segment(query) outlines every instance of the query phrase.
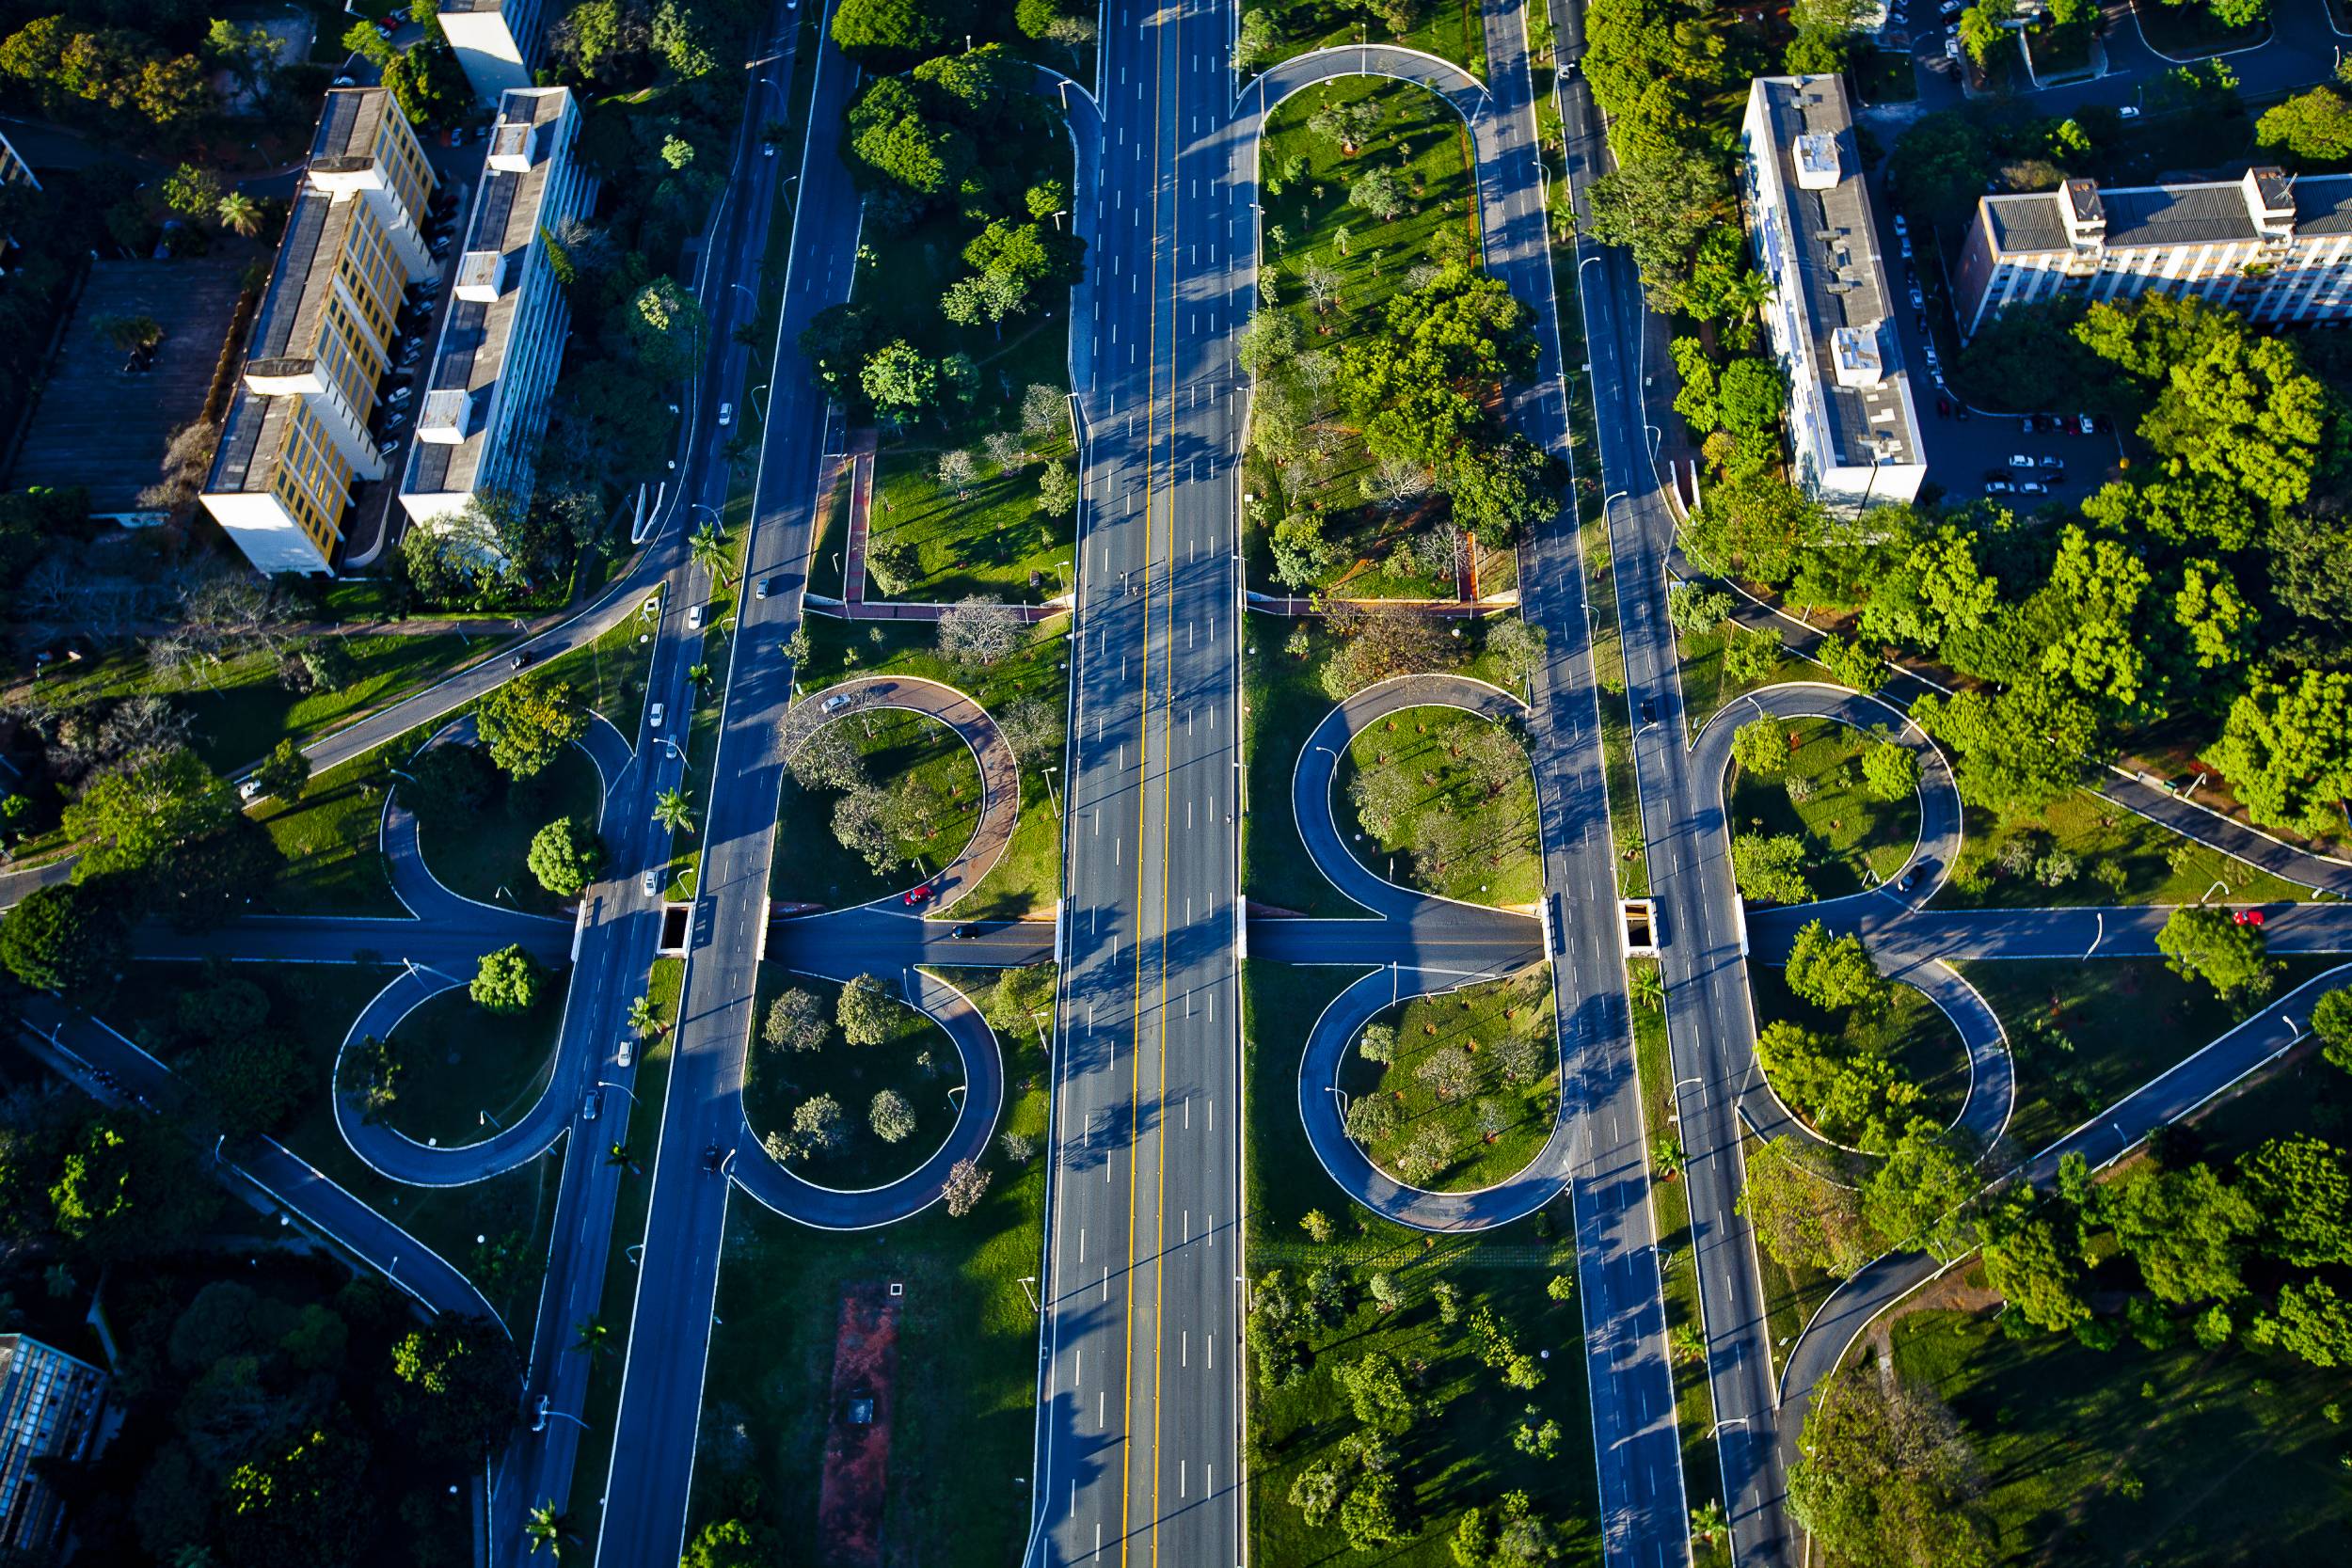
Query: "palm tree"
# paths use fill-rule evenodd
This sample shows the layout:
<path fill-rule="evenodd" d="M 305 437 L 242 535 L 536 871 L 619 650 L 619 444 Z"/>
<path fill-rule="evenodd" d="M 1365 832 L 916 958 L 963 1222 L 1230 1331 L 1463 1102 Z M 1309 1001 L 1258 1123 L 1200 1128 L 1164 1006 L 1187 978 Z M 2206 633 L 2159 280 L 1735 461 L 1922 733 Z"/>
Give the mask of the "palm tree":
<path fill-rule="evenodd" d="M 1664 1004 L 1664 990 L 1661 972 L 1655 964 L 1645 964 L 1633 971 L 1629 985 L 1631 999 L 1636 1005 L 1648 1011 L 1661 1011 Z"/>
<path fill-rule="evenodd" d="M 660 1032 L 662 1026 L 658 1013 L 648 996 L 641 995 L 631 1001 L 627 1017 L 628 1026 L 635 1037 L 641 1039 L 646 1038 Z"/>
<path fill-rule="evenodd" d="M 693 832 L 691 802 L 681 790 L 673 788 L 660 793 L 655 804 L 653 819 L 667 831 Z"/>
<path fill-rule="evenodd" d="M 1692 1539 L 1700 1544 L 1711 1546 L 1725 1534 L 1725 1521 L 1723 1507 L 1719 1500 L 1710 1499 L 1705 1506 L 1691 1511 L 1690 1530 Z"/>
<path fill-rule="evenodd" d="M 622 1142 L 614 1142 L 609 1146 L 606 1158 L 608 1165 L 624 1168 L 633 1175 L 642 1174 L 641 1168 L 636 1161 L 629 1146 Z"/>
<path fill-rule="evenodd" d="M 532 1554 L 535 1556 L 542 1545 L 548 1546 L 551 1559 L 560 1561 L 565 1542 L 578 1542 L 568 1513 L 561 1513 L 551 1499 L 535 1507 L 531 1513 L 527 1526 L 527 1535 L 531 1542 Z"/>
<path fill-rule="evenodd" d="M 1678 1177 L 1687 1164 L 1685 1152 L 1678 1139 L 1671 1135 L 1661 1135 L 1654 1141 L 1652 1154 L 1654 1166 L 1664 1180 L 1673 1180 Z"/>
<path fill-rule="evenodd" d="M 711 667 L 707 663 L 697 663 L 690 667 L 687 673 L 691 684 L 699 689 L 707 689 L 712 678 Z"/>
<path fill-rule="evenodd" d="M 579 1325 L 574 1349 L 583 1352 L 593 1359 L 599 1359 L 611 1354 L 612 1349 L 610 1327 L 595 1318 L 582 1321 Z"/>
<path fill-rule="evenodd" d="M 252 197 L 241 191 L 233 191 L 221 198 L 216 210 L 223 226 L 242 237 L 253 237 L 262 227 L 262 211 L 260 203 Z"/>
<path fill-rule="evenodd" d="M 732 562 L 727 536 L 715 523 L 705 522 L 690 539 L 690 560 L 724 584 L 731 587 L 733 580 L 730 571 Z"/>

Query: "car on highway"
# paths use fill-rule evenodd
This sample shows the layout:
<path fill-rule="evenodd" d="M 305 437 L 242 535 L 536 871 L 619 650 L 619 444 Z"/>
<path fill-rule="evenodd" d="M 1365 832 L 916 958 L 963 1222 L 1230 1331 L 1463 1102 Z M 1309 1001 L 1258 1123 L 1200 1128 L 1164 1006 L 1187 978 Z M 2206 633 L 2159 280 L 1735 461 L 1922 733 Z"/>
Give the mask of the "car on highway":
<path fill-rule="evenodd" d="M 1915 863 L 1905 871 L 1898 885 L 1898 891 L 1906 894 L 1912 891 L 1924 871 L 1923 864 Z"/>
<path fill-rule="evenodd" d="M 722 403 L 718 417 L 718 424 L 722 429 L 731 425 L 733 418 L 733 406 L 731 403 Z"/>
<path fill-rule="evenodd" d="M 581 1121 L 592 1121 L 596 1119 L 600 1112 L 602 1101 L 601 1090 L 593 1086 L 584 1094 L 580 1115 Z"/>
<path fill-rule="evenodd" d="M 769 596 L 771 579 L 763 577 L 755 582 L 755 596 L 756 600 L 764 600 Z"/>
<path fill-rule="evenodd" d="M 686 624 L 689 630 L 700 630 L 703 624 L 704 605 L 694 604 L 688 608 Z"/>
<path fill-rule="evenodd" d="M 634 1038 L 630 1034 L 625 1033 L 620 1037 L 616 1063 L 618 1067 L 625 1069 L 630 1066 L 632 1061 Z"/>
<path fill-rule="evenodd" d="M 970 940 L 977 936 L 977 928 L 972 924 L 962 924 L 955 927 L 950 932 L 951 940 Z"/>
<path fill-rule="evenodd" d="M 1657 720 L 1657 713 L 1655 700 L 1645 699 L 1639 705 L 1639 720 L 1644 724 L 1654 723 Z"/>
<path fill-rule="evenodd" d="M 532 656 L 529 651 L 517 651 L 510 657 L 509 665 L 511 669 L 519 671 L 525 668 L 531 663 Z"/>
<path fill-rule="evenodd" d="M 908 891 L 902 897 L 902 905 L 910 907 L 918 906 L 928 901 L 932 895 L 933 888 L 927 882 Z"/>
<path fill-rule="evenodd" d="M 665 705 L 658 701 L 650 705 L 649 713 L 649 728 L 659 729 L 662 726 L 666 712 Z"/>
<path fill-rule="evenodd" d="M 643 876 L 643 886 L 644 894 L 649 897 L 658 895 L 661 887 L 660 873 L 663 867 L 654 866 L 646 869 Z"/>
<path fill-rule="evenodd" d="M 723 1169 L 725 1154 L 721 1145 L 713 1143 L 706 1147 L 704 1158 L 704 1167 L 707 1173 L 717 1174 Z"/>

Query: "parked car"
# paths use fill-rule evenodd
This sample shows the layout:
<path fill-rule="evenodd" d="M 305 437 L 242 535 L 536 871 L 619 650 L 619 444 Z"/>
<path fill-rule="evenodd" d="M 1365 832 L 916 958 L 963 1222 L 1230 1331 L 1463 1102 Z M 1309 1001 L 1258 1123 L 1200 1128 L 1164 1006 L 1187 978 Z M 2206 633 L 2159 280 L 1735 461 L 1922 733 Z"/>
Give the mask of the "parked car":
<path fill-rule="evenodd" d="M 2013 478 L 2010 469 L 1996 467 L 1985 470 L 1981 476 L 1984 483 L 2006 482 Z"/>
<path fill-rule="evenodd" d="M 1914 286 L 1908 292 L 1909 301 L 1915 309 L 1924 309 L 1924 293 L 1919 287 Z"/>
<path fill-rule="evenodd" d="M 2011 468 L 2031 471 L 2036 467 L 2035 459 L 2029 455 L 2011 454 L 2008 460 L 2009 465 Z"/>
<path fill-rule="evenodd" d="M 2094 434 L 2096 429 L 2092 416 L 2085 412 L 2076 417 L 2077 427 L 2080 434 L 2087 436 Z"/>
<path fill-rule="evenodd" d="M 821 705 L 821 711 L 828 713 L 836 712 L 850 701 L 847 693 L 836 693 L 826 698 Z"/>
<path fill-rule="evenodd" d="M 1893 228 L 1899 235 L 1907 233 L 1907 220 L 1905 215 L 1899 212 L 1893 216 Z"/>
<path fill-rule="evenodd" d="M 2061 456 L 2044 453 L 2038 458 L 2038 467 L 2046 470 L 2063 470 L 2065 467 L 2065 459 Z"/>
<path fill-rule="evenodd" d="M 1949 418 L 1952 413 L 1952 402 L 1947 396 L 1938 396 L 1936 400 L 1936 411 L 1939 417 Z"/>
<path fill-rule="evenodd" d="M 2048 495 L 2048 486 L 2039 480 L 2025 480 L 2018 483 L 2017 488 L 2020 493 L 2030 495 Z"/>
<path fill-rule="evenodd" d="M 1899 236 L 1899 254 L 1906 260 L 1912 259 L 1914 253 L 1911 240 L 1907 236 Z"/>
<path fill-rule="evenodd" d="M 2015 486 L 2008 481 L 1990 481 L 1984 486 L 1986 494 L 2009 494 L 2013 492 Z"/>
<path fill-rule="evenodd" d="M 2141 111 L 2137 105 L 2123 105 L 2119 108 L 2120 119 L 2130 119 L 2139 118 Z"/>
<path fill-rule="evenodd" d="M 262 792 L 262 787 L 258 778 L 248 776 L 237 785 L 239 798 L 243 800 L 249 802 L 259 798 Z"/>

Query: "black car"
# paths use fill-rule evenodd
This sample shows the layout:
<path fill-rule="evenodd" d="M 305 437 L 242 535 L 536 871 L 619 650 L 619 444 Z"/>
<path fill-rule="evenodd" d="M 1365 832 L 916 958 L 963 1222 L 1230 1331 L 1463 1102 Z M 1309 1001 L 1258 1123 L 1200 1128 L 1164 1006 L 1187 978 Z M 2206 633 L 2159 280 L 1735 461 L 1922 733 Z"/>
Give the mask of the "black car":
<path fill-rule="evenodd" d="M 525 669 L 532 661 L 532 655 L 527 651 L 517 651 L 510 657 L 510 668 L 516 670 Z"/>
<path fill-rule="evenodd" d="M 724 1157 L 724 1152 L 720 1145 L 714 1143 L 707 1147 L 705 1153 L 705 1167 L 707 1172 L 714 1174 L 720 1172 Z"/>
<path fill-rule="evenodd" d="M 1923 865 L 1914 864 L 1903 875 L 1899 883 L 1899 892 L 1909 894 L 1917 882 L 1924 869 Z"/>
<path fill-rule="evenodd" d="M 1639 705 L 1639 717 L 1642 723 L 1646 724 L 1655 722 L 1657 719 L 1656 705 L 1654 700 L 1645 699 Z"/>
<path fill-rule="evenodd" d="M 977 935 L 975 927 L 969 924 L 961 924 L 951 929 L 951 940 L 970 940 Z"/>

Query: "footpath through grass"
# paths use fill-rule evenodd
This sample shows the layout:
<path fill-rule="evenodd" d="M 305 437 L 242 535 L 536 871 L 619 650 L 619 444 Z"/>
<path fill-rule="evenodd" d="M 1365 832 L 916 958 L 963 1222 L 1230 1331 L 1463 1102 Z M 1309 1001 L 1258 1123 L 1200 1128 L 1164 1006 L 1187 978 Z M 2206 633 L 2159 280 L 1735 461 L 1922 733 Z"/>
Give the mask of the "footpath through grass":
<path fill-rule="evenodd" d="M 1394 1060 L 1383 1067 L 1352 1047 L 1341 1064 L 1340 1084 L 1352 1101 L 1385 1101 L 1391 1109 L 1377 1113 L 1388 1130 L 1363 1145 L 1376 1164 L 1407 1183 L 1441 1192 L 1468 1192 L 1493 1185 L 1522 1170 L 1548 1140 L 1559 1112 L 1559 1063 L 1549 968 L 1540 966 L 1509 980 L 1483 983 L 1443 995 L 1411 998 L 1382 1012 L 1368 1028 L 1392 1032 Z"/>
<path fill-rule="evenodd" d="M 818 1050 L 796 1051 L 768 1044 L 758 1033 L 772 1000 L 789 988 L 813 994 L 827 1021 L 834 1017 L 842 986 L 765 963 L 761 965 L 744 1101 L 746 1117 L 755 1133 L 791 1135 L 794 1110 L 820 1096 L 830 1096 L 840 1108 L 841 1148 L 792 1162 L 790 1168 L 812 1184 L 856 1191 L 886 1184 L 919 1167 L 945 1142 L 958 1118 L 964 1076 L 955 1045 L 942 1027 L 915 1008 L 901 1006 L 886 1039 L 872 1045 L 850 1044 L 834 1028 Z M 883 1090 L 898 1093 L 914 1116 L 914 1128 L 895 1143 L 882 1138 L 869 1123 L 872 1101 Z M 897 995 L 901 977 L 883 975 Z"/>
<path fill-rule="evenodd" d="M 1467 902 L 1502 907 L 1532 907 L 1541 896 L 1542 872 L 1534 777 L 1526 765 L 1524 744 L 1508 725 L 1449 707 L 1415 707 L 1395 714 L 1353 738 L 1334 789 L 1334 813 L 1359 862 L 1391 881 Z M 1353 789 L 1359 776 L 1385 772 L 1401 808 L 1381 832 L 1366 827 Z M 1509 753 L 1496 750 L 1496 762 L 1517 756 L 1516 772 L 1496 791 L 1478 765 L 1481 746 L 1497 747 L 1498 736 Z"/>
<path fill-rule="evenodd" d="M 1057 729 L 1051 744 L 1021 758 L 1021 814 L 1008 850 L 981 883 L 955 905 L 958 917 L 1001 919 L 1045 915 L 1060 896 L 1062 748 L 1057 730 L 1068 713 L 1068 616 L 1057 615 L 1030 629 L 1016 653 L 991 666 L 960 666 L 938 655 L 934 628 L 918 623 L 855 624 L 826 616 L 809 617 L 810 655 L 800 666 L 799 682 L 804 697 L 850 678 L 878 673 L 935 681 L 958 689 L 1000 719 L 1017 702 L 1035 702 Z M 837 849 L 828 817 L 822 822 L 822 842 L 813 836 L 806 847 L 813 856 Z M 781 794 L 787 803 L 798 787 L 787 776 Z M 862 871 L 864 866 L 842 852 L 847 865 Z M 949 852 L 961 849 L 965 839 L 957 837 Z"/>
<path fill-rule="evenodd" d="M 1261 1562 L 1310 1563 L 1346 1553 L 1338 1525 L 1311 1526 L 1290 1494 L 1302 1472 L 1331 1465 L 1340 1471 L 1343 1490 L 1362 1481 L 1347 1445 L 1361 1433 L 1338 1372 L 1374 1353 L 1397 1361 L 1417 1415 L 1392 1443 L 1400 1540 L 1380 1553 L 1383 1563 L 1451 1568 L 1450 1540 L 1465 1508 L 1492 1508 L 1505 1491 L 1525 1491 L 1535 1513 L 1559 1528 L 1563 1563 L 1598 1563 L 1599 1545 L 1578 1304 L 1552 1295 L 1552 1280 L 1575 1277 L 1575 1248 L 1564 1201 L 1497 1232 L 1443 1239 L 1405 1230 L 1353 1208 L 1317 1164 L 1295 1115 L 1296 1071 L 1308 1024 L 1356 973 L 1254 961 L 1245 965 L 1248 1258 L 1256 1309 L 1283 1294 L 1306 1304 L 1279 1335 L 1254 1329 L 1248 1383 L 1250 1556 Z M 1535 1386 L 1512 1387 L 1476 1354 L 1481 1314 L 1525 1357 Z M 1298 1222 L 1312 1208 L 1332 1222 L 1332 1240 L 1315 1243 Z M 1385 1312 L 1373 1295 L 1375 1276 L 1386 1276 L 1399 1305 Z M 1452 1323 L 1439 1304 L 1440 1283 L 1456 1294 Z"/>
<path fill-rule="evenodd" d="M 787 1541 L 821 1542 L 818 1507 L 826 1444 L 846 1416 L 831 1397 L 835 1327 L 844 1290 L 881 1281 L 900 1285 L 891 1448 L 882 1525 L 890 1562 L 994 1568 L 1018 1560 L 1028 1529 L 1039 1323 L 1027 1294 L 1041 1267 L 1047 1160 L 1041 1153 L 1016 1165 L 999 1146 L 981 1162 L 992 1181 L 977 1210 L 959 1219 L 937 1204 L 907 1222 L 866 1232 L 811 1232 L 739 1196 L 731 1206 L 707 1372 L 691 1524 L 730 1515 L 752 1491 Z M 1044 1144 L 1051 1067 L 1035 1036 L 1007 1039 L 1008 1106 L 998 1129 Z"/>
<path fill-rule="evenodd" d="M 1734 831 L 1799 837 L 1807 850 L 1804 873 L 1818 898 L 1836 898 L 1894 879 L 1909 859 L 1918 837 L 1919 807 L 1915 793 L 1888 802 L 1863 786 L 1860 759 L 1871 737 L 1849 725 L 1827 720 L 1800 720 L 1781 723 L 1782 732 L 1800 740 L 1778 778 L 1739 770 L 1727 809 Z"/>

